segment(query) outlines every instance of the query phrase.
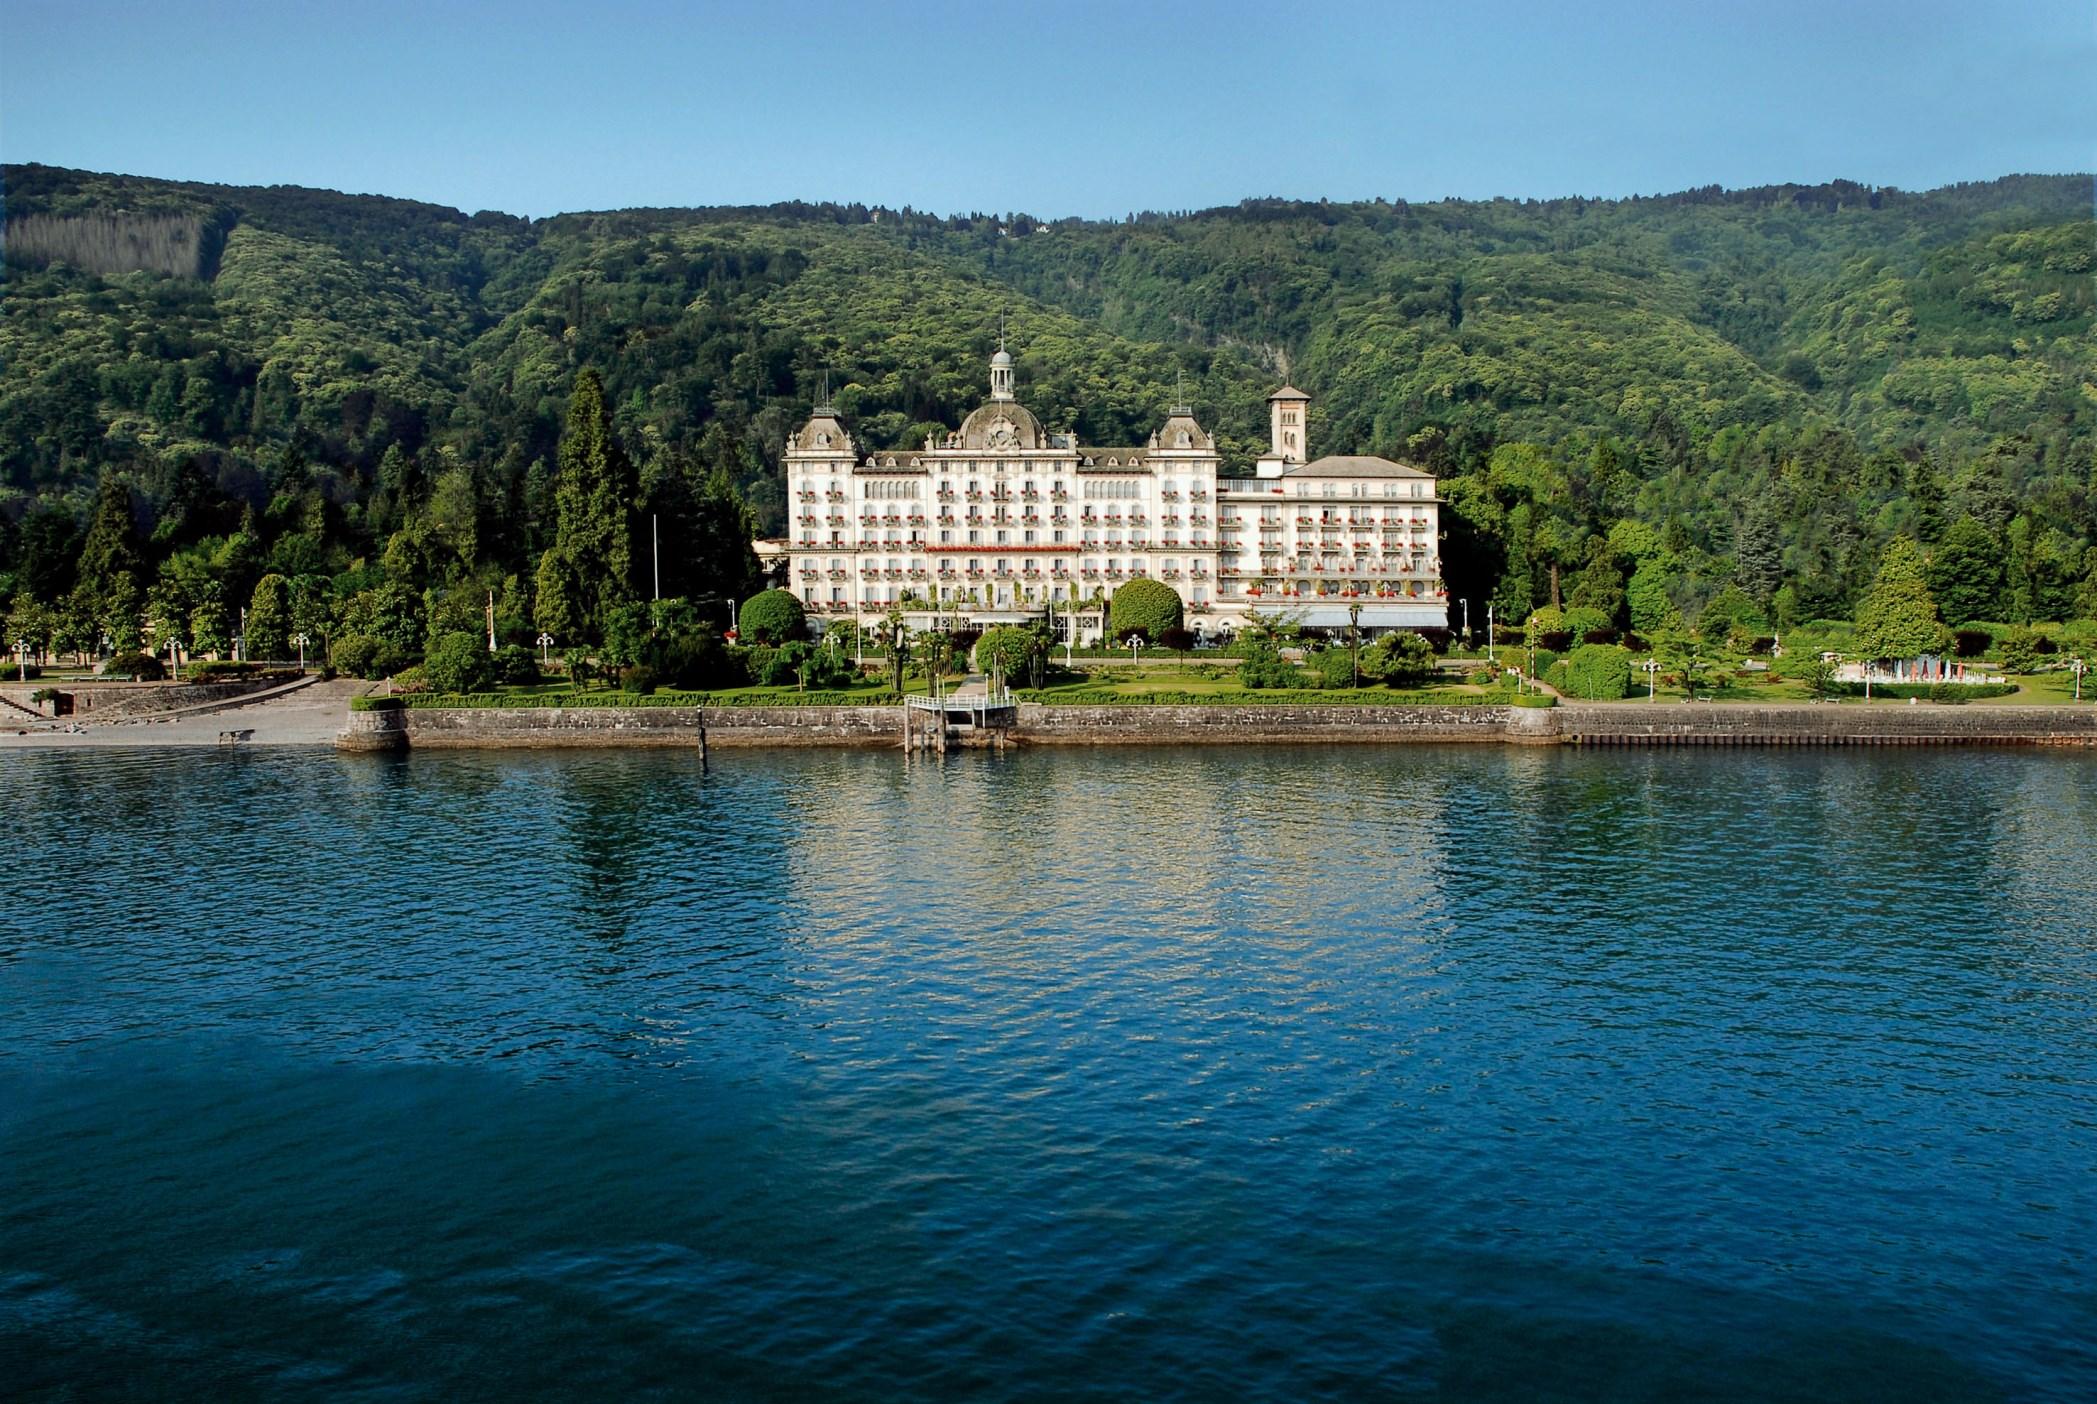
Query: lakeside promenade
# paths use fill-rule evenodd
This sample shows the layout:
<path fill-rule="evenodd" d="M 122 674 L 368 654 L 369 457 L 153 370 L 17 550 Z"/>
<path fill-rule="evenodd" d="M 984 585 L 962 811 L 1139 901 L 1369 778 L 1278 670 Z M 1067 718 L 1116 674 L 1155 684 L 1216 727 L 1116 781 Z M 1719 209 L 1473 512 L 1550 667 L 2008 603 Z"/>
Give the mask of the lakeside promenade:
<path fill-rule="evenodd" d="M 1018 704 L 998 742 L 1026 746 L 1072 746 L 1339 743 L 1482 743 L 1599 746 L 1836 746 L 2051 745 L 2097 748 L 2097 706 L 1908 703 L 1562 702 L 1552 707 L 1344 704 Z M 0 749 L 238 746 L 337 746 L 349 750 L 571 747 L 676 747 L 697 745 L 703 728 L 709 748 L 843 746 L 902 748 L 905 721 L 902 706 L 637 706 L 351 709 L 375 684 L 336 678 L 257 698 L 220 697 L 167 709 L 54 720 L 37 717 L 11 697 L 0 725 Z M 961 734 L 958 746 L 985 739 Z"/>

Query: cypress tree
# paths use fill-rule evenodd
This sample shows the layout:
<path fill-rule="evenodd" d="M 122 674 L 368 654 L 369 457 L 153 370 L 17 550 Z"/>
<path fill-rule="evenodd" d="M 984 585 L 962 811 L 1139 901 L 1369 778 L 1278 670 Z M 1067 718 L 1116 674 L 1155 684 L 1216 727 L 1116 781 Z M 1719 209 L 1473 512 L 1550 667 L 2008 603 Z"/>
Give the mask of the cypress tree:
<path fill-rule="evenodd" d="M 579 641 L 599 642 L 610 611 L 635 599 L 634 520 L 639 493 L 638 476 L 612 425 L 600 378 L 587 368 L 577 377 L 558 454 L 559 474 L 555 493 L 557 516 L 555 540 L 547 554 L 555 559 L 551 567 L 542 559 L 539 577 L 543 594 L 548 584 L 566 592 L 565 609 L 548 610 L 553 601 L 542 602 L 541 625 L 555 634 L 550 613 L 565 613 Z"/>
<path fill-rule="evenodd" d="M 1766 608 L 1782 581 L 1781 538 L 1775 517 L 1765 507 L 1757 506 L 1749 511 L 1740 523 L 1735 550 L 1735 580 L 1744 592 L 1759 605 Z"/>
<path fill-rule="evenodd" d="M 90 524 L 79 555 L 77 582 L 68 600 L 68 622 L 79 646 L 92 647 L 100 641 L 95 635 L 107 633 L 118 652 L 136 648 L 143 595 L 139 583 L 140 560 L 136 543 L 129 488 L 112 476 L 103 477 Z"/>

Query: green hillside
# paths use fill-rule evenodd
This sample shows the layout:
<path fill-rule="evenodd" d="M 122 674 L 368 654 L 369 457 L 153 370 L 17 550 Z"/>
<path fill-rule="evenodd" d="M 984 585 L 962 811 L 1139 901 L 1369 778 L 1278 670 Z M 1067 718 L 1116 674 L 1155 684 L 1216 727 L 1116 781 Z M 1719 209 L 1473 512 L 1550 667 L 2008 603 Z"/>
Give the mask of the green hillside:
<path fill-rule="evenodd" d="M 1313 443 L 1422 461 L 1452 480 L 1448 569 L 1455 592 L 1525 612 L 1573 575 L 1656 571 L 1685 618 L 1737 577 L 1743 523 L 1757 535 L 1748 591 L 1772 612 L 1846 614 L 1888 538 L 1906 532 L 1929 546 L 1970 515 L 2005 561 L 2000 618 L 2086 612 L 2097 523 L 2091 460 L 2097 437 L 2096 242 L 2088 177 L 2019 177 L 1916 194 L 1851 185 L 1696 191 L 1653 199 L 1340 204 L 1257 201 L 1226 209 L 1094 223 L 808 205 L 581 214 L 540 221 L 296 188 L 238 188 L 7 166 L 7 267 L 0 331 L 0 587 L 55 609 L 75 590 L 91 501 L 106 480 L 127 490 L 148 583 L 180 556 L 233 598 L 269 563 L 343 597 L 385 579 L 423 595 L 509 583 L 525 618 L 535 563 L 551 534 L 561 419 L 581 368 L 600 372 L 615 428 L 657 506 L 735 489 L 768 530 L 782 521 L 779 445 L 824 382 L 869 446 L 910 442 L 974 405 L 1001 317 L 1020 360 L 1022 395 L 1047 422 L 1098 443 L 1141 442 L 1181 382 L 1237 466 L 1250 461 L 1267 388 L 1285 375 L 1314 394 Z M 435 551 L 429 521 L 439 494 L 473 529 Z"/>

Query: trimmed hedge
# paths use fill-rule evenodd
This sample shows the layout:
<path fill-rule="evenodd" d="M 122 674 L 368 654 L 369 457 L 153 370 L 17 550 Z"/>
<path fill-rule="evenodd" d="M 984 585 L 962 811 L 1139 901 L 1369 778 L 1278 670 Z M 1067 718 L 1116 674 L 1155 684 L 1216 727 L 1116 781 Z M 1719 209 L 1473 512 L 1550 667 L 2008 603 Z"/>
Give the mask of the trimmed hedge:
<path fill-rule="evenodd" d="M 427 693 L 377 699 L 353 698 L 353 709 L 372 710 L 370 704 L 385 701 L 410 709 L 433 710 L 712 707 L 887 706 L 900 705 L 901 695 L 886 689 L 849 692 L 815 692 L 751 696 L 705 692 L 659 692 L 645 694 L 613 691 L 563 694 L 557 693 L 510 694 L 500 693 L 460 694 Z"/>
<path fill-rule="evenodd" d="M 1983 700 L 2011 695 L 2020 689 L 2013 683 L 1964 684 L 1952 683 L 1875 683 L 1869 688 L 1872 698 L 1915 699 L 1959 702 Z M 1831 695 L 1861 698 L 1865 695 L 1865 686 L 1862 682 L 1838 681 L 1831 685 Z"/>
<path fill-rule="evenodd" d="M 1509 699 L 1504 695 L 1482 694 L 1447 694 L 1363 688 L 1359 690 L 1285 689 L 1244 689 L 1206 693 L 1167 691 L 1132 693 L 1095 689 L 1054 692 L 1018 689 L 1013 695 L 1020 700 L 1054 706 L 1252 706 L 1265 707 L 1287 705 L 1342 706 L 1479 706 L 1504 705 Z"/>

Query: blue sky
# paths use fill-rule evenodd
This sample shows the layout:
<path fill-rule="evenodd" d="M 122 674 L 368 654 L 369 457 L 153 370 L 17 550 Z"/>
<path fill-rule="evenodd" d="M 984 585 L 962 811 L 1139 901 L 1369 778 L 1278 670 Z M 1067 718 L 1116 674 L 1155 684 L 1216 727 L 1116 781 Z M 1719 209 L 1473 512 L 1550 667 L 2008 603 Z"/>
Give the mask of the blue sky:
<path fill-rule="evenodd" d="M 0 0 L 0 158 L 235 184 L 295 183 L 539 216 L 566 210 L 828 198 L 934 209 L 1093 215 L 1206 206 L 1264 194 L 1314 198 L 1601 195 L 1840 178 L 1917 188 L 2020 171 L 2087 171 L 2097 166 L 2097 8 L 2087 0 L 1596 3 L 1108 3 L 990 0 L 973 3 L 469 3 Z"/>

